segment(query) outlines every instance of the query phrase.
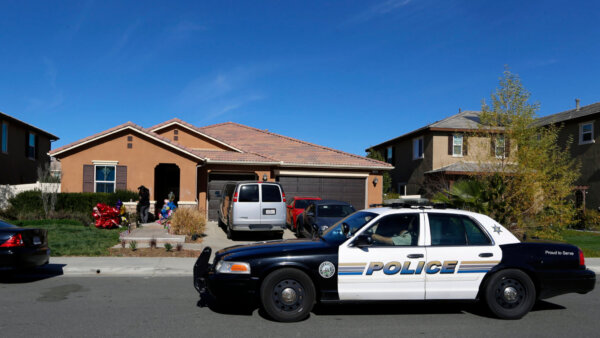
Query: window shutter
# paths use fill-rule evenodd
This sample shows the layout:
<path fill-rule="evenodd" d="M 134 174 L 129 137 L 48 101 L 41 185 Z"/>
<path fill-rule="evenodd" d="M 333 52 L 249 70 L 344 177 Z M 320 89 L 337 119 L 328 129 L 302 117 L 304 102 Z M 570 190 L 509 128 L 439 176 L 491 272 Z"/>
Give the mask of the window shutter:
<path fill-rule="evenodd" d="M 469 155 L 468 154 L 468 139 L 466 134 L 463 134 L 463 156 Z"/>
<path fill-rule="evenodd" d="M 35 135 L 34 136 L 34 146 L 35 144 L 34 157 L 35 159 L 39 159 L 38 153 L 39 151 L 39 138 L 37 134 Z"/>
<path fill-rule="evenodd" d="M 505 138 L 505 157 L 509 157 L 510 155 L 510 138 L 506 137 Z"/>
<path fill-rule="evenodd" d="M 94 192 L 94 165 L 83 165 L 83 192 Z"/>
<path fill-rule="evenodd" d="M 127 166 L 116 166 L 116 190 L 126 190 L 127 188 Z"/>
<path fill-rule="evenodd" d="M 493 157 L 495 157 L 495 136 L 491 136 L 490 151 L 490 155 Z"/>
<path fill-rule="evenodd" d="M 448 137 L 448 155 L 453 155 L 453 136 L 451 133 Z"/>

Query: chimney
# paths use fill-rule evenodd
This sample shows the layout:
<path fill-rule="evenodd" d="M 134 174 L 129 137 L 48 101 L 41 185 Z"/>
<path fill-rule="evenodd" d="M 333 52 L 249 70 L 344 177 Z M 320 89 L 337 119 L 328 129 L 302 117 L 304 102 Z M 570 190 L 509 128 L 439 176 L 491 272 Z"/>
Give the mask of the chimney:
<path fill-rule="evenodd" d="M 576 111 L 579 111 L 580 109 L 580 99 L 578 98 L 575 99 L 576 105 Z"/>
<path fill-rule="evenodd" d="M 459 108 L 459 114 L 463 111 L 461 110 L 463 109 Z"/>

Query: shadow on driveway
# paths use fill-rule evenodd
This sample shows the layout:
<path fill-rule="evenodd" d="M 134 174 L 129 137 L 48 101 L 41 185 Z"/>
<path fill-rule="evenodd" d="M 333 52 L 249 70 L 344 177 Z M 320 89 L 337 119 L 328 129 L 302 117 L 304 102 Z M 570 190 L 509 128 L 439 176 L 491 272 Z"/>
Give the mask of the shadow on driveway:
<path fill-rule="evenodd" d="M 0 283 L 5 284 L 11 284 L 30 283 L 58 276 L 63 275 L 63 268 L 66 264 L 47 264 L 47 265 L 25 270 L 0 270 Z"/>

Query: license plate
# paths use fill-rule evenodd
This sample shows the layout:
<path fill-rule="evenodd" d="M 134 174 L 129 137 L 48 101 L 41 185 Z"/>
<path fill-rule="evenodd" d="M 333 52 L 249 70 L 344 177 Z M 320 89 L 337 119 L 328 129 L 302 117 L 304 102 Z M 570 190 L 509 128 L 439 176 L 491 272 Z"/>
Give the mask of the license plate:
<path fill-rule="evenodd" d="M 37 236 L 36 235 L 33 239 L 33 244 L 36 245 L 40 245 L 41 243 L 41 239 Z"/>
<path fill-rule="evenodd" d="M 267 215 L 275 215 L 276 213 L 276 209 L 264 209 L 263 211 L 264 213 L 262 214 Z"/>

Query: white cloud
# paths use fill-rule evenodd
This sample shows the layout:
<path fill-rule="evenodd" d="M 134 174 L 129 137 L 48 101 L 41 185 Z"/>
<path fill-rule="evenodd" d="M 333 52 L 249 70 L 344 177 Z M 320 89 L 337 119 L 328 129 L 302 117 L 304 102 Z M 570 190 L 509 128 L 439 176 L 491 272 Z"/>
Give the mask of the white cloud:
<path fill-rule="evenodd" d="M 375 5 L 362 12 L 359 13 L 351 18 L 344 23 L 347 24 L 354 24 L 366 22 L 380 16 L 386 15 L 399 9 L 409 4 L 412 0 L 386 0 Z"/>

